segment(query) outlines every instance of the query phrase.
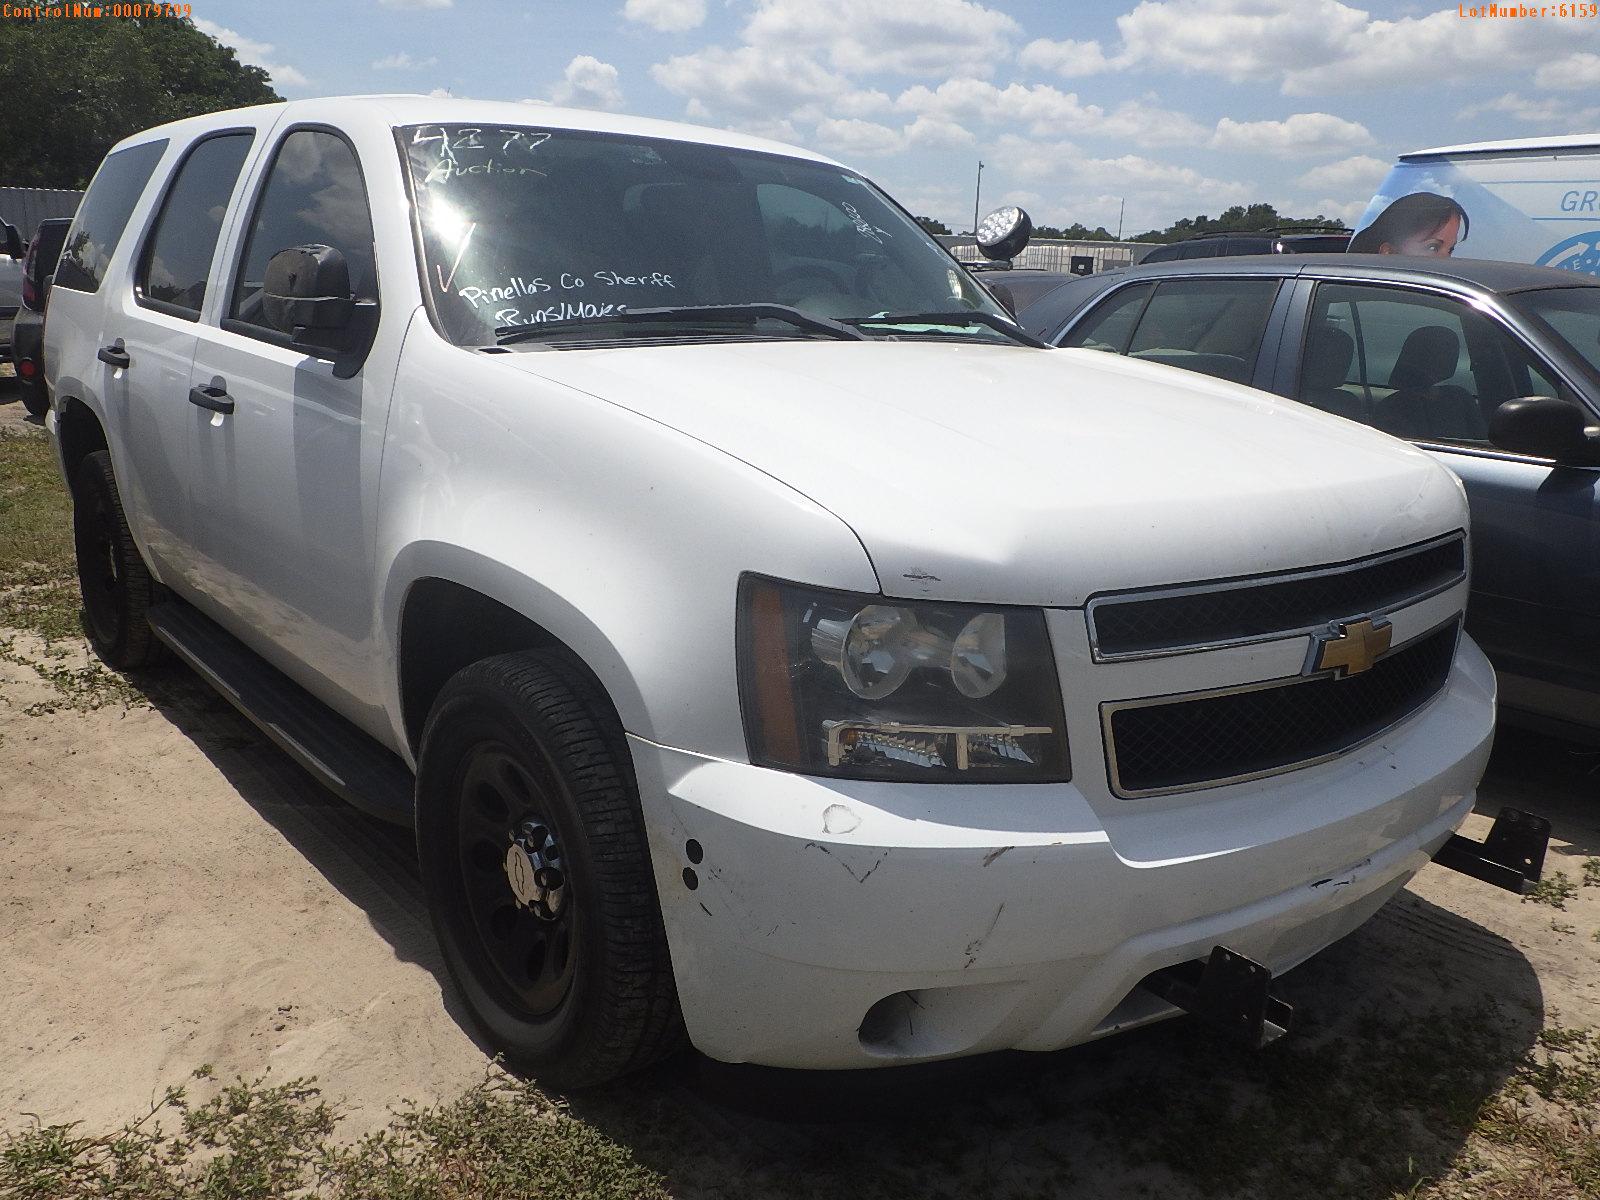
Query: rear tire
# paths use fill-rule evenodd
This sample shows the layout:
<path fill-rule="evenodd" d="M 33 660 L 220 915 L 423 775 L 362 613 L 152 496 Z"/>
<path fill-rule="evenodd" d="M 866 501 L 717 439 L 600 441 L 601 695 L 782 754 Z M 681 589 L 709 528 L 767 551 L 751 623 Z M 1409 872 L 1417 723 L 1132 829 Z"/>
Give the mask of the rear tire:
<path fill-rule="evenodd" d="M 97 654 L 112 668 L 123 670 L 149 665 L 162 659 L 165 649 L 148 624 L 147 615 L 157 590 L 128 527 L 108 451 L 102 450 L 85 455 L 74 476 L 73 528 L 86 635 Z"/>
<path fill-rule="evenodd" d="M 42 420 L 49 408 L 49 401 L 43 390 L 42 385 L 19 383 L 20 398 L 26 412 L 35 418 Z"/>
<path fill-rule="evenodd" d="M 522 651 L 481 661 L 458 672 L 441 690 L 423 733 L 417 784 L 417 832 L 421 873 L 444 960 L 478 1027 L 509 1062 L 561 1091 L 599 1086 L 644 1067 L 672 1052 L 682 1040 L 681 1022 L 641 813 L 621 731 L 588 675 L 560 655 Z"/>

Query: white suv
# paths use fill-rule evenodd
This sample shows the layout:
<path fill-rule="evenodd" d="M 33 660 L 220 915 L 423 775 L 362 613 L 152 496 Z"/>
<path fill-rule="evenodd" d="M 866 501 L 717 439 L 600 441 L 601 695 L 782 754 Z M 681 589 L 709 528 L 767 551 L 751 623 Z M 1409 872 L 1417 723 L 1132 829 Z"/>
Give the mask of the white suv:
<path fill-rule="evenodd" d="M 1211 957 L 1282 972 L 1362 923 L 1447 841 L 1468 812 L 1491 741 L 1494 678 L 1459 624 L 1467 590 L 1462 489 L 1426 455 L 1372 431 L 1244 388 L 1106 354 L 1040 349 L 962 268 L 869 180 L 814 153 L 735 134 L 619 116 L 418 97 L 316 99 L 215 114 L 136 134 L 108 155 L 79 211 L 55 280 L 45 351 L 55 442 L 74 495 L 86 624 L 102 657 L 121 668 L 176 650 L 318 776 L 359 806 L 414 827 L 444 957 L 476 1020 L 511 1058 L 563 1087 L 612 1079 L 688 1039 L 721 1061 L 836 1069 L 1071 1044 L 1175 1012 L 1174 972 Z"/>

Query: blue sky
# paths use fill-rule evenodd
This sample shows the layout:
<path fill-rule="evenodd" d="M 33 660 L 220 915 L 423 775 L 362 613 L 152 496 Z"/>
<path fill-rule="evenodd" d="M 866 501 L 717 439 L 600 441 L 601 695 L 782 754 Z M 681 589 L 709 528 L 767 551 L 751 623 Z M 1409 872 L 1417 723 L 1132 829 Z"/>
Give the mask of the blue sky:
<path fill-rule="evenodd" d="M 1431 3 L 1346 4 L 1336 0 L 750 0 L 279 0 L 194 0 L 197 24 L 270 72 L 284 96 L 442 89 L 472 98 L 558 102 L 741 129 L 807 145 L 862 169 L 916 212 L 969 228 L 976 163 L 982 157 L 984 209 L 1006 201 L 1025 203 L 1039 223 L 1117 226 L 1119 200 L 1126 200 L 1125 232 L 1164 226 L 1177 217 L 1264 199 L 1288 214 L 1356 218 L 1395 153 L 1434 145 L 1600 129 L 1600 18 L 1477 18 Z"/>

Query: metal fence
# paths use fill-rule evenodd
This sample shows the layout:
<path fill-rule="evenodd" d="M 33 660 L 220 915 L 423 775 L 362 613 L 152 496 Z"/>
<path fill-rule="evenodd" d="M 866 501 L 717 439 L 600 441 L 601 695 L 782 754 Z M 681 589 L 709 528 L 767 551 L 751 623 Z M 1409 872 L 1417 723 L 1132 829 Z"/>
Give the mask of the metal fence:
<path fill-rule="evenodd" d="M 74 216 L 83 193 L 75 190 L 14 187 L 0 187 L 0 219 L 15 226 L 24 241 L 30 239 L 39 223 L 45 219 Z"/>
<path fill-rule="evenodd" d="M 1086 257 L 1092 260 L 1094 273 L 1134 265 L 1155 246 L 1149 243 L 1096 241 L 1033 240 L 1013 262 L 1014 267 L 1065 272 L 1070 270 L 1072 257 Z M 982 258 L 971 236 L 952 235 L 938 237 L 958 260 L 965 261 L 978 261 Z"/>

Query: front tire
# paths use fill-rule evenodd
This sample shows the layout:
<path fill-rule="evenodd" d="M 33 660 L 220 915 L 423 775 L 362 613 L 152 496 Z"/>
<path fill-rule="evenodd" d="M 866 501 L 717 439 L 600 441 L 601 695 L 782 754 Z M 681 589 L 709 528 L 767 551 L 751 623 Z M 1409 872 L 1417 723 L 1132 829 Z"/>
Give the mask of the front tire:
<path fill-rule="evenodd" d="M 164 649 L 146 620 L 157 589 L 128 528 L 108 451 L 102 450 L 85 455 L 75 472 L 73 492 L 73 529 L 86 635 L 97 654 L 112 668 L 123 670 L 149 665 L 161 659 Z"/>
<path fill-rule="evenodd" d="M 681 1040 L 681 1023 L 642 819 L 622 734 L 587 675 L 562 657 L 542 652 L 520 652 L 480 661 L 458 672 L 441 690 L 423 733 L 417 788 L 417 835 L 422 878 L 446 966 L 480 1029 L 509 1062 L 560 1090 L 602 1085 L 666 1056 Z"/>

